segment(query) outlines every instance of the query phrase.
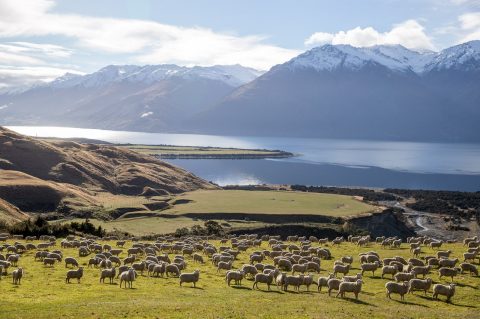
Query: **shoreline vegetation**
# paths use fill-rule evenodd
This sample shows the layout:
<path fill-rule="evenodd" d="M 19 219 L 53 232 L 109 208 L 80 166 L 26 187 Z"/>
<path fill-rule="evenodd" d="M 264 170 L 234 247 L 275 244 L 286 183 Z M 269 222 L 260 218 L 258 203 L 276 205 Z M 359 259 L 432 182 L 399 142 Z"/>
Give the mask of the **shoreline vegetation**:
<path fill-rule="evenodd" d="M 292 153 L 280 150 L 254 149 L 225 148 L 219 147 L 184 146 L 164 145 L 125 144 L 124 144 L 115 144 L 114 146 L 122 148 L 127 148 L 130 150 L 157 157 L 160 159 L 255 159 L 278 158 L 286 158 L 298 156 Z"/>

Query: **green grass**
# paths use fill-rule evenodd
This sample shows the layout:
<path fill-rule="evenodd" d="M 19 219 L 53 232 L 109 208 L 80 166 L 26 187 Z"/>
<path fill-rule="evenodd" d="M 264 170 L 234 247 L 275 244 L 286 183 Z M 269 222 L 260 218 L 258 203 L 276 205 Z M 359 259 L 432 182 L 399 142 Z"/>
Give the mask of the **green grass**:
<path fill-rule="evenodd" d="M 25 275 L 20 286 L 14 286 L 11 282 L 11 276 L 3 277 L 0 283 L 0 318 L 147 318 L 393 318 L 478 318 L 480 294 L 480 278 L 463 275 L 456 277 L 457 291 L 451 304 L 431 299 L 431 291 L 426 297 L 417 291 L 414 295 L 407 295 L 405 302 L 401 302 L 396 294 L 391 301 L 385 297 L 384 286 L 388 279 L 382 279 L 378 276 L 365 275 L 363 290 L 356 302 L 350 294 L 346 299 L 331 297 L 324 290 L 319 294 L 313 286 L 310 292 L 306 292 L 304 286 L 300 293 L 278 291 L 275 287 L 268 293 L 265 285 L 260 284 L 261 290 L 251 291 L 252 282 L 244 279 L 242 287 L 227 287 L 224 280 L 224 273 L 218 274 L 210 262 L 203 265 L 196 265 L 187 257 L 189 264 L 188 271 L 198 268 L 201 272 L 200 281 L 196 290 L 187 285 L 180 287 L 176 278 L 150 278 L 142 275 L 134 283 L 134 289 L 120 289 L 116 280 L 114 285 L 98 283 L 100 270 L 85 267 L 85 273 L 81 283 L 64 284 L 66 270 L 63 263 L 51 268 L 45 267 L 39 262 L 33 262 L 33 252 L 28 252 L 22 257 L 20 264 L 25 270 Z M 351 273 L 358 272 L 358 253 L 373 249 L 380 253 L 382 258 L 400 255 L 409 258 L 410 254 L 404 243 L 402 249 L 383 249 L 374 243 L 364 249 L 350 244 L 343 244 L 339 247 L 331 248 L 334 258 L 338 258 L 344 255 L 353 255 L 355 259 Z M 460 257 L 465 248 L 459 244 L 449 244 L 441 248 L 453 250 L 456 257 Z M 64 255 L 77 257 L 81 264 L 87 264 L 88 257 L 78 258 L 77 249 L 63 249 Z M 248 260 L 248 255 L 255 249 L 250 250 L 240 255 L 234 266 L 239 267 Z M 322 276 L 331 270 L 334 259 L 322 261 Z M 435 282 L 439 281 L 435 269 L 430 275 Z M 435 253 L 428 248 L 423 249 L 429 254 Z M 440 282 L 447 283 L 449 279 L 442 279 Z M 220 242 L 213 242 L 217 247 Z M 262 248 L 268 249 L 265 243 Z"/>
<path fill-rule="evenodd" d="M 210 191 L 200 190 L 199 191 L 191 192 L 177 196 L 176 199 L 184 199 L 193 201 L 185 204 L 175 205 L 174 207 L 164 211 L 164 213 L 178 214 L 191 213 L 243 213 L 252 214 L 256 213 L 261 214 L 296 214 L 319 215 L 338 217 L 350 216 L 373 212 L 377 209 L 373 206 L 357 200 L 350 196 L 329 194 L 279 191 L 251 191 L 229 190 L 214 190 Z"/>
<path fill-rule="evenodd" d="M 125 148 L 141 153 L 145 154 L 156 155 L 180 155 L 178 154 L 187 155 L 269 155 L 280 154 L 283 152 L 272 150 L 241 149 L 233 148 L 203 147 L 189 146 L 176 146 L 154 145 L 144 145 L 132 144 L 130 145 L 118 145 L 118 147 Z"/>

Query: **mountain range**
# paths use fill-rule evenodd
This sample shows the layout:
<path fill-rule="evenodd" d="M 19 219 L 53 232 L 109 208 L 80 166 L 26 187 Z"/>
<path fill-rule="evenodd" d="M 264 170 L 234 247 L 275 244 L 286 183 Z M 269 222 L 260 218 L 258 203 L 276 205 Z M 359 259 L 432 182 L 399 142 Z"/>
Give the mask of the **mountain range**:
<path fill-rule="evenodd" d="M 417 52 L 398 45 L 358 48 L 347 45 L 326 45 L 314 48 L 264 73 L 240 66 L 182 67 L 171 65 L 147 66 L 109 66 L 89 75 L 77 76 L 68 74 L 52 82 L 18 93 L 0 95 L 0 125 L 54 125 L 139 131 L 178 132 L 230 135 L 284 136 L 423 141 L 480 142 L 478 123 L 480 119 L 480 41 L 471 41 L 436 52 Z"/>

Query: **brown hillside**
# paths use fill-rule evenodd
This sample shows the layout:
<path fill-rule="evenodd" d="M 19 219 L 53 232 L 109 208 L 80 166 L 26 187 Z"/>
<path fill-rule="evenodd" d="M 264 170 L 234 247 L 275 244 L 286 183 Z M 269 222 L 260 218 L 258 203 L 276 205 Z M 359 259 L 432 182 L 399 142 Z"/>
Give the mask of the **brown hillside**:
<path fill-rule="evenodd" d="M 18 171 L 13 171 L 5 170 L 0 172 L 0 197 L 5 201 L 18 210 L 29 212 L 36 212 L 53 211 L 62 204 L 74 203 L 78 206 L 95 206 L 97 203 L 95 198 L 87 190 L 77 186 L 49 181 L 43 180 Z M 12 215 L 14 211 L 10 210 Z"/>
<path fill-rule="evenodd" d="M 39 179 L 85 187 L 92 190 L 104 190 L 116 194 L 139 195 L 144 191 L 145 187 L 161 192 L 176 193 L 204 188 L 212 188 L 216 187 L 184 170 L 146 155 L 139 154 L 128 150 L 102 145 L 80 144 L 73 142 L 54 141 L 50 142 L 38 140 L 18 134 L 5 128 L 0 127 L 0 174 L 4 174 L 1 169 L 23 172 Z"/>
<path fill-rule="evenodd" d="M 11 224 L 22 221 L 28 219 L 28 215 L 22 212 L 16 207 L 0 198 L 0 220 L 3 220 L 10 224 Z"/>

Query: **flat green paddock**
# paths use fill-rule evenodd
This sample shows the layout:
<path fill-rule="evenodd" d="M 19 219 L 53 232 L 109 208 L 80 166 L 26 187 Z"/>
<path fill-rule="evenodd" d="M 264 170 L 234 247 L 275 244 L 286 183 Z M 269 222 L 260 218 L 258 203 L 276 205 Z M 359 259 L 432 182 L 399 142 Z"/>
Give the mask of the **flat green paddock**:
<path fill-rule="evenodd" d="M 190 192 L 177 196 L 176 199 L 183 199 L 192 201 L 188 203 L 176 205 L 172 208 L 164 211 L 162 213 L 178 214 L 191 213 L 220 213 L 273 214 L 297 214 L 320 215 L 339 217 L 362 214 L 374 211 L 376 207 L 355 199 L 351 196 L 338 195 L 332 194 L 311 193 L 287 191 L 252 191 L 230 190 L 200 190 L 198 191 Z"/>
<path fill-rule="evenodd" d="M 401 302 L 398 295 L 394 295 L 392 300 L 386 299 L 384 286 L 388 279 L 381 279 L 379 274 L 365 274 L 363 290 L 357 302 L 351 294 L 345 299 L 329 297 L 324 288 L 320 294 L 313 285 L 308 293 L 303 286 L 299 293 L 291 291 L 281 292 L 274 286 L 268 292 L 265 284 L 259 284 L 260 290 L 251 291 L 252 281 L 244 280 L 241 287 L 228 287 L 224 280 L 224 273 L 218 273 L 209 261 L 203 265 L 194 264 L 187 256 L 188 267 L 186 271 L 201 270 L 200 280 L 196 289 L 192 288 L 190 284 L 180 287 L 178 278 L 152 278 L 142 275 L 134 283 L 134 289 L 120 289 L 118 280 L 113 284 L 99 284 L 99 269 L 85 268 L 85 273 L 79 285 L 74 279 L 69 285 L 65 283 L 65 265 L 61 263 L 52 268 L 43 266 L 41 262 L 34 262 L 33 251 L 24 254 L 19 264 L 25 269 L 25 275 L 20 286 L 13 285 L 11 281 L 11 272 L 0 281 L 0 318 L 396 318 L 479 318 L 480 294 L 480 278 L 465 274 L 454 278 L 457 285 L 457 292 L 451 304 L 431 299 L 431 291 L 425 296 L 419 292 L 407 296 L 405 301 Z M 334 257 L 332 260 L 322 260 L 322 275 L 326 275 L 332 268 L 334 260 L 344 255 L 353 255 L 355 259 L 350 274 L 355 274 L 359 267 L 358 253 L 376 249 L 382 258 L 399 255 L 410 258 L 409 250 L 404 243 L 401 249 L 382 249 L 377 243 L 364 248 L 345 243 L 338 247 L 330 247 Z M 77 249 L 62 249 L 65 256 L 75 256 L 84 266 L 90 257 L 78 258 Z M 449 244 L 441 248 L 453 250 L 456 257 L 460 257 L 464 249 L 461 244 Z M 241 254 L 233 267 L 238 267 L 247 262 L 249 253 L 259 248 L 253 248 Z M 430 275 L 435 282 L 439 282 L 437 272 L 434 269 Z M 434 253 L 430 248 L 423 248 L 427 254 Z M 439 281 L 446 284 L 450 279 L 443 279 Z M 125 247 L 131 247 L 130 241 Z M 214 242 L 218 248 L 220 242 Z M 267 244 L 261 247 L 267 249 Z M 267 264 L 273 261 L 267 260 Z"/>

